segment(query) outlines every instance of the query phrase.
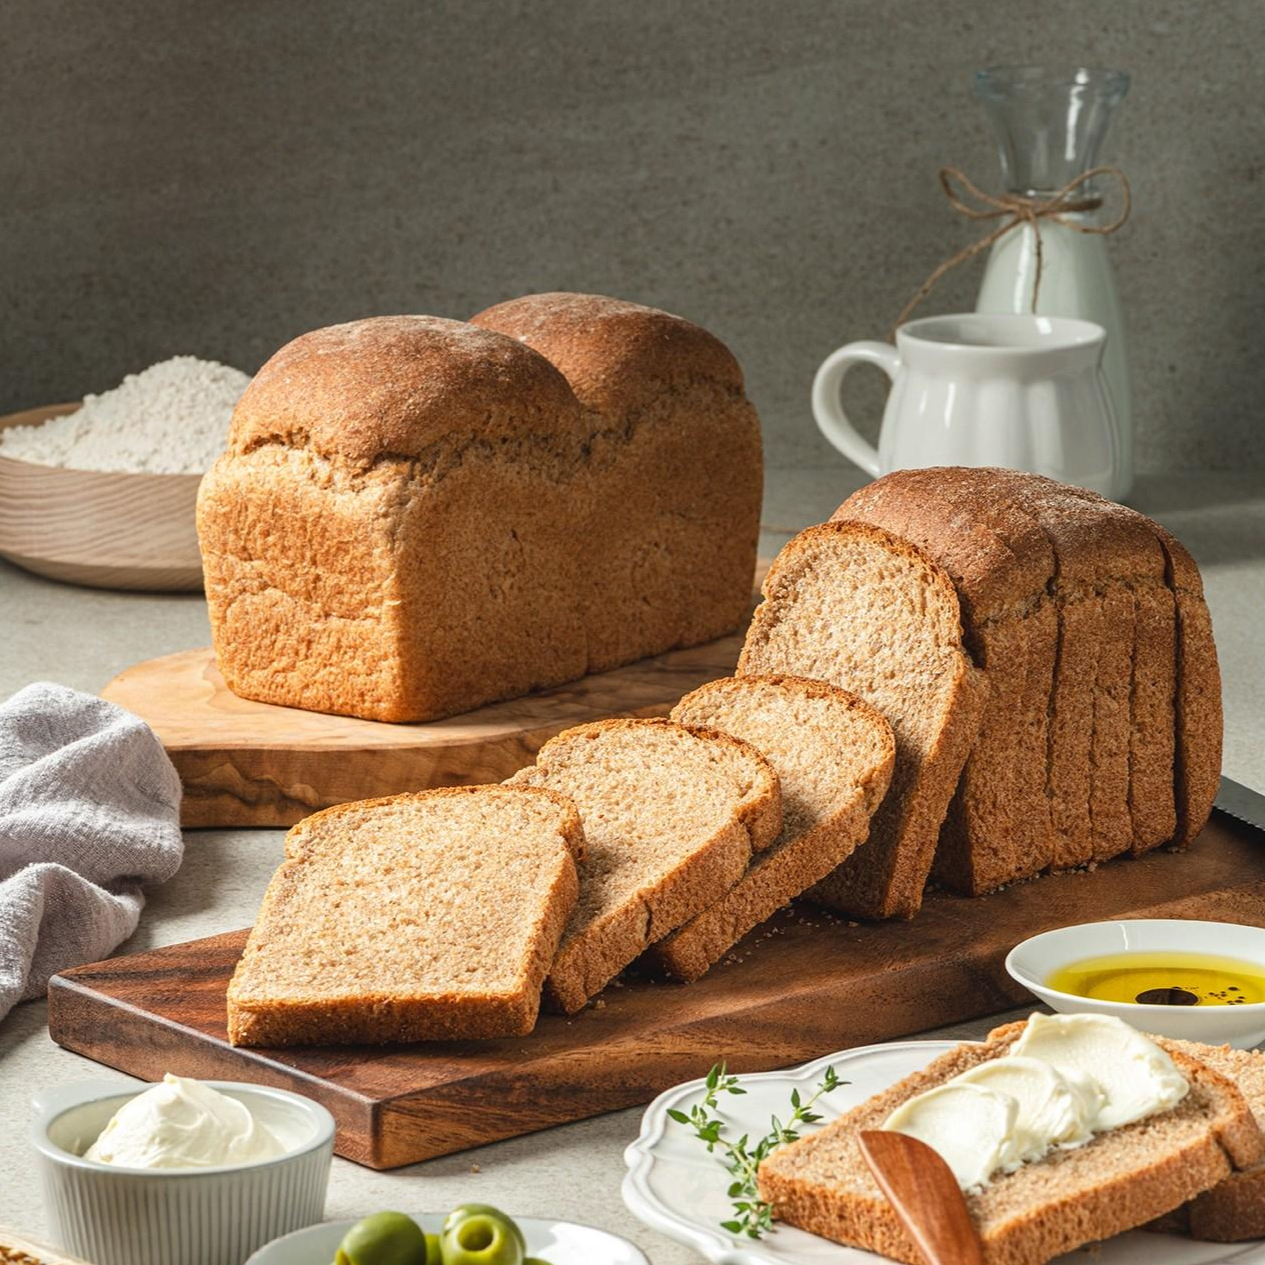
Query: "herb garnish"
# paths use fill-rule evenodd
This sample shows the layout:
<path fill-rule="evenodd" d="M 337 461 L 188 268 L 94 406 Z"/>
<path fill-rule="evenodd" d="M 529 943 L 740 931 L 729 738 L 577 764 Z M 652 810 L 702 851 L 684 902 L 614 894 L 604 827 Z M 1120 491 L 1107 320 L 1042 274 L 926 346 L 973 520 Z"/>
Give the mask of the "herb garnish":
<path fill-rule="evenodd" d="M 797 1125 L 817 1123 L 822 1117 L 811 1110 L 819 1099 L 847 1082 L 840 1081 L 833 1067 L 828 1068 L 822 1080 L 806 1100 L 802 1100 L 798 1088 L 791 1093 L 791 1115 L 784 1125 L 775 1115 L 771 1120 L 771 1130 L 753 1146 L 745 1133 L 736 1143 L 721 1136 L 725 1123 L 722 1117 L 715 1114 L 720 1094 L 746 1095 L 736 1076 L 727 1075 L 726 1063 L 713 1065 L 706 1078 L 706 1094 L 701 1102 L 693 1106 L 688 1114 L 676 1109 L 668 1109 L 667 1115 L 678 1123 L 691 1127 L 710 1154 L 718 1147 L 724 1152 L 726 1168 L 734 1179 L 727 1190 L 736 1216 L 719 1224 L 727 1231 L 757 1239 L 772 1228 L 772 1205 L 760 1198 L 756 1179 L 759 1163 L 779 1145 L 799 1139 Z"/>

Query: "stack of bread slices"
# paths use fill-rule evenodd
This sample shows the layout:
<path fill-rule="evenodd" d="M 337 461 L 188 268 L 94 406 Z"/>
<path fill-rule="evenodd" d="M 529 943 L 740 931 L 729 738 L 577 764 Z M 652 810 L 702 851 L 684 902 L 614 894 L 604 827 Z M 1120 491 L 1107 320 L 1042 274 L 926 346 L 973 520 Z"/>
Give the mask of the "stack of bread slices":
<path fill-rule="evenodd" d="M 572 1014 L 633 962 L 681 981 L 696 980 L 753 928 L 800 894 L 860 918 L 915 915 L 929 877 L 972 896 L 1040 873 L 1191 842 L 1207 818 L 1219 776 L 1221 725 L 1218 668 L 1197 568 L 1175 539 L 1138 513 L 1044 478 L 999 470 L 939 469 L 889 474 L 847 500 L 831 522 L 807 529 L 787 545 L 769 571 L 736 673 L 683 697 L 667 720 L 606 720 L 562 732 L 504 785 L 431 791 L 333 808 L 295 826 L 228 994 L 230 1038 L 245 1045 L 517 1035 L 532 1030 L 540 1004 Z"/>
<path fill-rule="evenodd" d="M 867 847 L 813 890 L 819 902 L 860 917 L 913 916 L 928 878 L 972 896 L 1042 873 L 1140 854 L 1163 844 L 1188 846 L 1207 820 L 1219 781 L 1222 727 L 1219 671 L 1198 570 L 1186 550 L 1159 525 L 1130 509 L 1042 477 L 998 469 L 939 468 L 893 472 L 850 497 L 831 520 L 792 539 L 772 566 L 740 660 L 739 672 L 790 672 L 834 682 L 877 705 L 896 730 L 897 762 L 890 794 L 880 809 Z"/>

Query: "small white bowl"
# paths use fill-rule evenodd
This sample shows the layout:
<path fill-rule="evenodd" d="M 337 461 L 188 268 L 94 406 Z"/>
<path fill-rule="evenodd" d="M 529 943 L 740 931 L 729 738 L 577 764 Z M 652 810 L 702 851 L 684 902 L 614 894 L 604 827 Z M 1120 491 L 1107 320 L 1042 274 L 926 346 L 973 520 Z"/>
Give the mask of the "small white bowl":
<path fill-rule="evenodd" d="M 650 1265 L 643 1253 L 627 1240 L 605 1231 L 571 1222 L 513 1216 L 525 1236 L 528 1254 L 547 1260 L 552 1265 Z M 333 1259 L 336 1249 L 354 1220 L 343 1220 L 310 1227 L 286 1236 L 266 1246 L 249 1258 L 245 1265 L 321 1265 Z M 446 1213 L 414 1214 L 413 1218 L 427 1233 L 440 1233 Z"/>
<path fill-rule="evenodd" d="M 116 1082 L 90 1081 L 39 1091 L 32 1099 L 37 1112 L 31 1135 L 38 1159 L 50 1237 L 64 1250 L 102 1265 L 238 1265 L 259 1246 L 291 1231 L 320 1221 L 324 1210 L 335 1131 L 333 1117 L 319 1104 L 287 1091 L 233 1082 L 205 1081 L 212 1088 L 240 1101 L 288 1147 L 277 1159 L 215 1168 L 150 1170 L 107 1165 L 81 1157 L 116 1111 L 148 1086 L 130 1089 Z"/>
<path fill-rule="evenodd" d="M 1141 919 L 1090 923 L 1055 929 L 1021 942 L 1008 955 L 1004 964 L 1009 975 L 1057 1012 L 1116 1015 L 1140 1031 L 1172 1038 L 1247 1049 L 1265 1041 L 1265 1003 L 1215 1006 L 1172 1006 L 1095 1000 L 1051 989 L 1046 982 L 1054 972 L 1079 960 L 1109 954 L 1133 952 L 1194 952 L 1239 959 L 1265 968 L 1265 928 L 1218 922 L 1175 919 Z"/>

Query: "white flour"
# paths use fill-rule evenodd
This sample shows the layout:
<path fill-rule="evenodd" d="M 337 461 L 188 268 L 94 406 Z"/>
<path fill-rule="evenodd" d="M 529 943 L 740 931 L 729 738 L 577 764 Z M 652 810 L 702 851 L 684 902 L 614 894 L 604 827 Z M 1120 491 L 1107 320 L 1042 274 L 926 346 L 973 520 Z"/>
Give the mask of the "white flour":
<path fill-rule="evenodd" d="M 13 427 L 0 432 L 0 455 L 41 464 L 82 470 L 169 473 L 203 473 L 224 450 L 232 410 L 251 377 L 236 369 L 190 356 L 177 356 L 126 377 L 121 385 L 100 395 L 87 395 L 79 410 L 37 426 Z"/>

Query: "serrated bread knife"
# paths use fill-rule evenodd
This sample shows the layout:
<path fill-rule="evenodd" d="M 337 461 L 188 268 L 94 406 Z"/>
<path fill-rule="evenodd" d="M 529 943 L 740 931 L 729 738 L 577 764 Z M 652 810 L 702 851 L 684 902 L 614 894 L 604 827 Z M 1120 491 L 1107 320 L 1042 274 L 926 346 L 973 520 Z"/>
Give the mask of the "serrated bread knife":
<path fill-rule="evenodd" d="M 1265 796 L 1222 775 L 1218 792 L 1214 801 L 1214 808 L 1258 830 L 1265 831 Z"/>

